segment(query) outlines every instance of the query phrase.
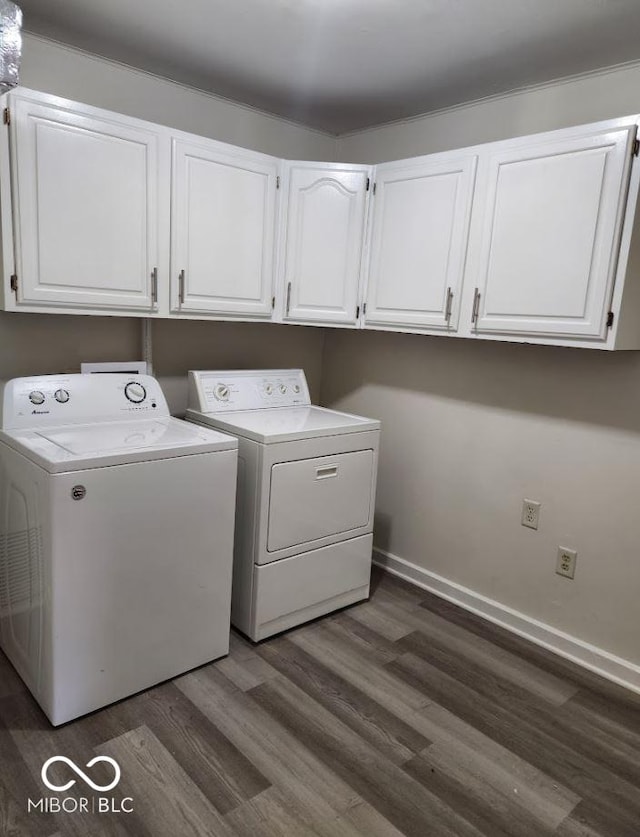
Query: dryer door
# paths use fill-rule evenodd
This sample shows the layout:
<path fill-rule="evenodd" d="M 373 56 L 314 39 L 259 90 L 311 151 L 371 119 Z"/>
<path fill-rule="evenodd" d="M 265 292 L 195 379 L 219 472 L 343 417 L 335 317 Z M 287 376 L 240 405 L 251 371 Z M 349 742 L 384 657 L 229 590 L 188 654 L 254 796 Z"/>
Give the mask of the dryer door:
<path fill-rule="evenodd" d="M 272 465 L 267 550 L 273 552 L 297 545 L 304 545 L 319 539 L 346 533 L 368 525 L 371 515 L 371 487 L 373 478 L 374 458 L 373 449 L 351 452 Z"/>

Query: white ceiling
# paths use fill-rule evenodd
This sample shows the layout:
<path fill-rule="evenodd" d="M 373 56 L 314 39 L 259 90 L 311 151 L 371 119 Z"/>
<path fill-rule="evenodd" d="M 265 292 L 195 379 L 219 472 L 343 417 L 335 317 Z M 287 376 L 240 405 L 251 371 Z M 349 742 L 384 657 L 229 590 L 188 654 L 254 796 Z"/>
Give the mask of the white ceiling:
<path fill-rule="evenodd" d="M 24 12 L 25 29 L 336 134 L 420 113 L 502 91 L 640 57 L 640 0 L 161 0 L 18 0 Z"/>

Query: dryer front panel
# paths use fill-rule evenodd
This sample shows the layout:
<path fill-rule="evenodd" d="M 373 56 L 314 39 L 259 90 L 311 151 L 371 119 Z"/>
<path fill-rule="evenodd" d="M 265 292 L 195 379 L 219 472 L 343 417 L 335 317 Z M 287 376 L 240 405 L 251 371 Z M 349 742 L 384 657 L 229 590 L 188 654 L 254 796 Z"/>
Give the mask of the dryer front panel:
<path fill-rule="evenodd" d="M 368 525 L 371 517 L 371 486 L 374 473 L 374 450 L 352 452 L 272 465 L 267 548 L 270 553 L 293 546 L 310 544 L 317 540 L 335 535 L 345 535 Z"/>
<path fill-rule="evenodd" d="M 249 441 L 241 442 L 241 447 L 247 447 L 255 453 L 256 473 L 246 501 L 250 506 L 254 528 L 251 532 L 251 548 L 244 555 L 249 564 L 264 565 L 341 541 L 372 533 L 373 527 L 380 431 L 374 430 L 262 445 Z"/>
<path fill-rule="evenodd" d="M 238 623 L 232 614 L 232 621 L 254 641 L 259 641 L 267 637 L 368 597 L 371 571 L 372 535 L 355 537 L 255 568 L 252 617 L 248 623 Z"/>

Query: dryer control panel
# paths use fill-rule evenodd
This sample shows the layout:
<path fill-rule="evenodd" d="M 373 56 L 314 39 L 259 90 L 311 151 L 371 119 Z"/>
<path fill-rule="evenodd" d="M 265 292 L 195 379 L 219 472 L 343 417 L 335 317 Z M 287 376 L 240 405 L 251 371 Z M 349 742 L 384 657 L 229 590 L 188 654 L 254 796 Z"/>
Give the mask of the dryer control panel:
<path fill-rule="evenodd" d="M 238 411 L 282 407 L 305 406 L 311 403 L 304 371 L 299 369 L 279 370 L 189 371 L 189 408 L 205 413 Z"/>
<path fill-rule="evenodd" d="M 155 378 L 145 375 L 131 375 L 127 373 L 106 373 L 93 375 L 79 374 L 34 376 L 14 379 L 5 384 L 2 402 L 2 413 L 0 425 L 3 429 L 33 429 L 58 425 L 77 424 L 98 421 L 103 422 L 167 416 L 170 412 L 159 384 Z"/>

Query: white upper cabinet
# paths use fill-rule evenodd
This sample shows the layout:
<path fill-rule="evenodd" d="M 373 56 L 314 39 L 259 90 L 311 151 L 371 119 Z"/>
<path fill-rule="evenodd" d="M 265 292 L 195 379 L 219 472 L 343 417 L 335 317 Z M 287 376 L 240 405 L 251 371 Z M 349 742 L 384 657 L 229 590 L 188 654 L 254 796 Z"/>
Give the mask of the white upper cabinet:
<path fill-rule="evenodd" d="M 280 163 L 277 159 L 201 139 L 172 139 L 172 189 L 171 310 L 191 313 L 206 312 L 228 316 L 244 316 L 250 318 L 271 318 L 274 277 L 274 248 L 276 213 L 276 186 Z"/>
<path fill-rule="evenodd" d="M 415 330 L 457 330 L 477 158 L 475 154 L 438 154 L 379 166 L 375 170 L 375 183 L 365 321 L 366 325 L 385 326 Z"/>
<path fill-rule="evenodd" d="M 370 167 L 323 163 L 287 162 L 284 169 L 285 215 L 282 227 L 280 272 L 285 321 L 354 325 L 358 322 L 360 281 L 368 192 L 372 171 Z"/>
<path fill-rule="evenodd" d="M 134 120 L 102 117 L 100 111 L 69 103 L 65 106 L 51 106 L 37 99 L 13 94 L 9 98 L 10 114 L 13 223 L 17 305 L 40 307 L 80 307 L 152 311 L 156 300 L 158 259 L 158 134 Z"/>
<path fill-rule="evenodd" d="M 586 128 L 488 146 L 478 175 L 477 198 L 477 246 L 471 249 L 466 279 L 467 291 L 476 294 L 471 306 L 471 318 L 477 333 L 605 340 L 618 259 L 636 129 L 632 124 L 597 130 Z"/>
<path fill-rule="evenodd" d="M 287 161 L 19 87 L 0 98 L 6 116 L 0 135 L 1 307 L 8 311 L 60 312 L 140 316 L 260 320 L 444 334 L 452 336 L 606 349 L 640 349 L 640 165 L 637 115 L 378 165 Z"/>

